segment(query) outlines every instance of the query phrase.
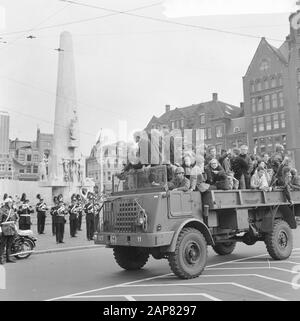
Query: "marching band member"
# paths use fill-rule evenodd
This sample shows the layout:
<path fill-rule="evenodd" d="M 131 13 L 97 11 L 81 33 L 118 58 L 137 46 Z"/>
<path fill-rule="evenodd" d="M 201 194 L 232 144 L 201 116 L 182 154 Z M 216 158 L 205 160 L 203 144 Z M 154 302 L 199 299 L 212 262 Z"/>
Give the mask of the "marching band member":
<path fill-rule="evenodd" d="M 82 221 L 83 210 L 85 202 L 79 194 L 77 194 L 77 201 L 79 209 L 78 211 L 77 228 L 78 231 L 81 231 L 81 227 Z"/>
<path fill-rule="evenodd" d="M 85 205 L 84 207 L 84 211 L 86 215 L 86 224 L 87 240 L 89 241 L 93 240 L 95 221 L 94 223 L 95 218 L 94 197 L 93 193 L 89 192 L 88 195 L 88 201 Z"/>
<path fill-rule="evenodd" d="M 63 242 L 64 232 L 64 226 L 66 221 L 64 216 L 68 214 L 68 210 L 66 206 L 63 201 L 63 197 L 61 193 L 58 197 L 58 204 L 57 208 L 54 213 L 55 217 L 56 231 L 56 240 L 57 244 L 60 243 L 65 243 Z"/>
<path fill-rule="evenodd" d="M 38 195 L 36 196 L 39 201 L 38 202 L 36 205 L 37 219 L 37 226 L 38 234 L 44 234 L 45 222 L 46 216 L 46 212 L 48 209 L 46 204 L 40 194 L 36 194 Z"/>
<path fill-rule="evenodd" d="M 56 233 L 55 215 L 55 213 L 56 209 L 57 211 L 58 205 L 58 197 L 56 196 L 54 196 L 53 201 L 54 205 L 50 210 L 50 214 L 52 218 L 52 235 L 54 236 Z"/>
<path fill-rule="evenodd" d="M 71 198 L 71 204 L 70 204 L 68 209 L 69 213 L 70 233 L 71 237 L 76 237 L 77 223 L 78 216 L 80 208 L 78 203 L 77 200 L 76 194 L 73 194 Z"/>
<path fill-rule="evenodd" d="M 11 247 L 16 233 L 15 223 L 17 220 L 17 216 L 15 212 L 12 207 L 13 205 L 13 201 L 11 198 L 7 197 L 4 201 L 4 205 L 1 207 L 0 212 L 0 223 L 1 227 L 0 240 L 0 264 L 4 264 L 3 257 L 4 251 L 6 248 L 6 262 L 16 263 L 15 259 L 10 257 L 11 251 Z"/>
<path fill-rule="evenodd" d="M 18 210 L 17 213 L 19 217 L 19 229 L 22 230 L 30 230 L 31 228 L 31 212 L 32 214 L 34 212 L 33 208 L 29 205 L 29 200 L 26 199 L 26 195 L 27 194 L 23 193 L 20 202 L 21 200 L 21 205 L 20 205 Z"/>

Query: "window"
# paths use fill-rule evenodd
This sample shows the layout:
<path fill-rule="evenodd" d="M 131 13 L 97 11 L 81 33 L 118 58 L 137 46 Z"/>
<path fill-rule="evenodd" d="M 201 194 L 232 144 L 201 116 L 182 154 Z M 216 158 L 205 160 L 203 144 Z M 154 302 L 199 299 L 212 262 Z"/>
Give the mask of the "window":
<path fill-rule="evenodd" d="M 5 171 L 5 164 L 0 164 L 0 171 Z"/>
<path fill-rule="evenodd" d="M 270 115 L 266 116 L 265 117 L 266 130 L 272 130 L 271 117 Z"/>
<path fill-rule="evenodd" d="M 279 86 L 283 86 L 283 80 L 281 75 L 279 75 L 278 80 L 278 84 Z"/>
<path fill-rule="evenodd" d="M 267 94 L 264 98 L 265 109 L 268 110 L 270 110 L 270 96 L 268 95 Z"/>
<path fill-rule="evenodd" d="M 250 92 L 253 93 L 255 92 L 255 87 L 254 82 L 251 82 L 250 85 Z"/>
<path fill-rule="evenodd" d="M 108 181 L 111 181 L 111 172 L 109 172 L 107 173 L 108 177 Z"/>
<path fill-rule="evenodd" d="M 184 128 L 184 120 L 182 118 L 181 123 L 181 128 Z"/>
<path fill-rule="evenodd" d="M 272 108 L 276 109 L 278 106 L 277 93 L 273 94 L 272 95 Z"/>
<path fill-rule="evenodd" d="M 224 126 L 222 125 L 218 125 L 220 126 L 216 126 L 216 137 L 218 138 L 222 138 L 224 135 Z"/>
<path fill-rule="evenodd" d="M 234 127 L 234 128 L 233 132 L 236 133 L 237 133 L 241 132 L 241 128 L 239 127 Z"/>
<path fill-rule="evenodd" d="M 24 173 L 24 169 L 20 169 L 19 172 L 20 173 Z"/>
<path fill-rule="evenodd" d="M 258 117 L 257 121 L 258 123 L 258 131 L 260 132 L 265 130 L 264 121 L 264 117 Z"/>
<path fill-rule="evenodd" d="M 284 107 L 284 103 L 283 92 L 280 92 L 279 95 L 279 107 Z"/>
<path fill-rule="evenodd" d="M 25 154 L 24 153 L 20 153 L 19 156 L 19 160 L 20 162 L 24 162 L 25 160 Z"/>
<path fill-rule="evenodd" d="M 268 137 L 266 138 L 267 142 L 267 149 L 268 151 L 272 151 L 273 149 L 273 141 L 272 137 Z"/>
<path fill-rule="evenodd" d="M 8 164 L 8 171 L 12 171 L 12 164 Z"/>
<path fill-rule="evenodd" d="M 277 78 L 273 77 L 271 79 L 271 88 L 275 88 L 276 86 L 276 79 Z"/>
<path fill-rule="evenodd" d="M 253 132 L 256 133 L 257 131 L 257 118 L 253 118 Z"/>
<path fill-rule="evenodd" d="M 206 134 L 207 139 L 212 139 L 212 130 L 209 126 L 209 128 L 207 128 L 207 136 Z"/>
<path fill-rule="evenodd" d="M 286 135 L 282 135 L 282 144 L 285 148 L 286 147 L 287 141 L 287 136 Z"/>
<path fill-rule="evenodd" d="M 30 153 L 29 156 L 28 154 L 26 158 L 28 162 L 31 162 L 32 158 L 32 156 Z"/>
<path fill-rule="evenodd" d="M 258 97 L 257 110 L 259 112 L 263 111 L 263 98 L 262 97 Z"/>
<path fill-rule="evenodd" d="M 273 117 L 273 129 L 279 129 L 279 119 L 278 114 L 274 114 Z"/>
<path fill-rule="evenodd" d="M 38 166 L 33 166 L 33 173 L 37 174 L 38 172 Z"/>
<path fill-rule="evenodd" d="M 31 173 L 31 166 L 29 165 L 27 166 L 26 167 L 26 173 Z"/>
<path fill-rule="evenodd" d="M 264 87 L 265 91 L 267 89 L 269 89 L 269 81 L 270 80 L 266 79 L 264 81 Z"/>
<path fill-rule="evenodd" d="M 257 91 L 261 91 L 262 89 L 262 85 L 260 80 L 257 80 L 256 85 L 256 87 Z"/>
<path fill-rule="evenodd" d="M 251 100 L 252 113 L 256 113 L 256 100 L 257 99 L 253 98 Z"/>
<path fill-rule="evenodd" d="M 107 167 L 110 168 L 110 162 L 111 161 L 107 160 Z"/>
<path fill-rule="evenodd" d="M 35 154 L 33 156 L 33 162 L 39 162 L 39 155 Z"/>
<path fill-rule="evenodd" d="M 171 123 L 171 128 L 174 129 L 175 129 L 175 124 L 173 120 Z"/>
<path fill-rule="evenodd" d="M 280 116 L 281 128 L 286 128 L 285 113 L 281 113 Z"/>
<path fill-rule="evenodd" d="M 266 152 L 266 145 L 265 138 L 260 138 L 259 141 L 260 152 L 262 153 Z"/>
<path fill-rule="evenodd" d="M 200 116 L 200 125 L 204 125 L 205 123 L 205 115 L 203 114 L 201 115 Z"/>

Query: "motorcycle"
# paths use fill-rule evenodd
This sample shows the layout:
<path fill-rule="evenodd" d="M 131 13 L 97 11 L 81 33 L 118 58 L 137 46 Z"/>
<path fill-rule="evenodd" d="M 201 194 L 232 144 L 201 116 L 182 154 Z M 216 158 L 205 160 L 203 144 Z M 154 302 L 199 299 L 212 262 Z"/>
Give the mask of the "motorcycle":
<path fill-rule="evenodd" d="M 11 255 L 16 257 L 18 259 L 25 259 L 29 257 L 32 253 L 34 248 L 35 248 L 37 239 L 33 236 L 33 231 L 29 230 L 19 230 L 13 241 L 11 249 Z"/>

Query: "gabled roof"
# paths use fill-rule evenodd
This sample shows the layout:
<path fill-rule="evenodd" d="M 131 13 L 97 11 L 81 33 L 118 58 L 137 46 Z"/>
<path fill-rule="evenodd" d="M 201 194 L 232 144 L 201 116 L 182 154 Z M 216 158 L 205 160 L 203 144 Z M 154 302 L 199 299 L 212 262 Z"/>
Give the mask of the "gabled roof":
<path fill-rule="evenodd" d="M 171 121 L 179 119 L 190 119 L 195 121 L 195 125 L 201 114 L 210 115 L 214 119 L 225 118 L 230 119 L 239 117 L 243 116 L 243 110 L 239 107 L 217 100 L 213 100 L 206 102 L 197 104 L 185 107 L 180 108 L 176 108 L 165 113 L 159 117 L 153 116 L 151 120 L 146 127 L 147 129 L 151 127 L 151 124 L 166 124 Z"/>
<path fill-rule="evenodd" d="M 279 49 L 269 44 L 267 40 L 263 37 L 260 42 L 253 57 L 245 75 L 246 76 L 250 70 L 251 67 L 256 57 L 259 50 L 262 46 L 267 46 L 274 55 L 278 58 L 280 62 L 286 66 L 288 63 L 288 56 L 286 50 L 283 49 L 286 49 L 286 45 L 284 42 L 282 45 Z"/>

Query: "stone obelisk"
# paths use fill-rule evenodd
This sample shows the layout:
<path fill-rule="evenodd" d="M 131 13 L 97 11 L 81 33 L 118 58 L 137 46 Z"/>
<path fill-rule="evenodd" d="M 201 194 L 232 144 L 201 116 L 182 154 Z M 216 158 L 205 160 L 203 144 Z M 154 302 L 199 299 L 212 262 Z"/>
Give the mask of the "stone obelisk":
<path fill-rule="evenodd" d="M 48 186 L 51 186 L 53 195 L 63 194 L 65 198 L 69 198 L 72 193 L 79 193 L 79 189 L 85 185 L 84 162 L 81 155 L 80 148 L 79 125 L 77 111 L 77 104 L 75 74 L 72 38 L 70 33 L 65 31 L 60 34 L 60 45 L 58 49 L 59 55 L 58 63 L 57 86 L 55 113 L 54 133 L 53 142 L 53 147 L 49 162 L 49 167 Z"/>

